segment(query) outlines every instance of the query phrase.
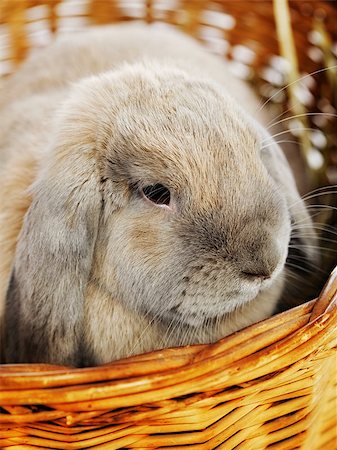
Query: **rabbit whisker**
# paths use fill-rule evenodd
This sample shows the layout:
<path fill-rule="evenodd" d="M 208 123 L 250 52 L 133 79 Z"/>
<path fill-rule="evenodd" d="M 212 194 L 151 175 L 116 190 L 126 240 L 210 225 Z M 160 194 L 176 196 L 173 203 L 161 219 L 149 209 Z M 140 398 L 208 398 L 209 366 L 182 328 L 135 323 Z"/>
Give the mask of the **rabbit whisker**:
<path fill-rule="evenodd" d="M 269 142 L 277 137 L 290 132 L 290 131 L 291 130 L 284 130 L 272 135 L 271 135 L 266 138 L 262 141 L 262 145 L 264 145 L 265 142 Z M 316 129 L 311 127 L 296 127 L 298 128 L 293 128 L 291 131 L 312 131 L 316 131 Z"/>
<path fill-rule="evenodd" d="M 276 143 L 279 144 L 287 143 L 298 144 L 298 142 L 294 140 L 281 140 L 279 141 L 275 140 Z M 274 143 L 272 140 L 271 142 L 266 145 L 262 146 L 261 149 L 262 150 L 263 150 L 275 144 Z"/>
<path fill-rule="evenodd" d="M 290 120 L 293 119 L 301 117 L 314 116 L 322 116 L 337 117 L 337 114 L 331 113 L 323 113 L 325 112 L 318 113 L 314 112 L 312 113 L 308 112 L 308 113 L 293 115 L 289 117 L 283 119 L 273 123 L 265 128 L 268 130 L 275 126 L 279 124 Z"/>
<path fill-rule="evenodd" d="M 285 90 L 289 87 L 304 80 L 309 77 L 325 71 L 332 70 L 337 68 L 337 64 L 332 66 L 321 69 L 318 70 L 305 75 L 287 84 L 287 85 L 280 89 L 270 97 L 260 106 L 258 110 L 260 111 L 276 96 L 281 92 Z"/>

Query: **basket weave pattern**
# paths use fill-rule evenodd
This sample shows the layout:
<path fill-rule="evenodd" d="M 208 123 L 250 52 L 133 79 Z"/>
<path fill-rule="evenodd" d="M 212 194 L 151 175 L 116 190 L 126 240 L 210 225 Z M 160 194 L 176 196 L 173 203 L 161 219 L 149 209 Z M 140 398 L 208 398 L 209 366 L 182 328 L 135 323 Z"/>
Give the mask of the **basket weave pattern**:
<path fill-rule="evenodd" d="M 0 449 L 68 449 L 173 448 L 247 450 L 276 449 L 337 450 L 337 271 L 335 269 L 318 299 L 273 317 L 213 344 L 168 349 L 134 357 L 96 368 L 78 369 L 39 364 L 3 365 L 0 372 Z M 244 44 L 254 51 L 254 58 L 245 65 L 253 70 L 255 83 L 263 89 L 265 82 L 261 74 L 273 55 L 278 54 L 272 2 L 218 1 L 143 1 L 83 0 L 63 2 L 59 0 L 0 0 L 0 31 L 7 39 L 6 52 L 0 53 L 0 72 L 8 75 L 26 56 L 30 48 L 45 45 L 54 33 L 68 27 L 76 29 L 89 25 L 140 19 L 148 22 L 159 21 L 180 26 L 195 37 L 205 40 L 215 52 L 235 59 L 235 47 Z M 317 65 L 304 49 L 309 46 L 307 37 L 315 17 L 321 20 L 333 41 L 337 41 L 337 10 L 333 2 L 302 2 L 291 1 L 291 7 L 295 42 L 298 49 L 300 70 L 317 71 Z M 322 74 L 317 74 L 314 94 L 317 100 L 323 96 L 332 103 L 333 93 Z M 31 35 L 32 24 L 43 22 L 43 30 Z M 72 3 L 77 3 L 77 9 L 66 9 Z M 326 126 L 332 128 L 335 122 L 331 121 Z M 282 107 L 287 108 L 286 98 Z M 209 34 L 211 28 L 216 34 Z"/>
<path fill-rule="evenodd" d="M 336 446 L 336 418 L 337 272 L 336 270 L 319 299 L 264 321 L 215 344 L 169 349 L 135 357 L 97 368 L 75 369 L 44 365 L 16 365 L 3 366 L 0 377 L 2 388 L 0 397 L 3 413 L 0 417 L 2 431 L 1 448 L 113 449 L 124 448 L 177 448 L 181 446 L 198 449 L 260 449 L 264 448 L 283 449 L 334 450 Z"/>

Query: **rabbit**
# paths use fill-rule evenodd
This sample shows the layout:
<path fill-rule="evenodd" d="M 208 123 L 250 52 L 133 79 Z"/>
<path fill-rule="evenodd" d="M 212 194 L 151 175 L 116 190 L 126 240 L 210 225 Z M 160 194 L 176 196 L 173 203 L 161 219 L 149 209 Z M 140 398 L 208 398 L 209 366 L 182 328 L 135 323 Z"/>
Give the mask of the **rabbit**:
<path fill-rule="evenodd" d="M 0 199 L 0 240 L 1 244 L 0 291 L 4 362 L 41 362 L 74 366 L 91 366 L 166 347 L 212 342 L 273 315 L 286 279 L 286 264 L 293 221 L 305 223 L 307 228 L 302 238 L 305 258 L 316 258 L 313 248 L 316 238 L 311 219 L 299 194 L 291 170 L 283 153 L 264 126 L 270 118 L 264 111 L 258 111 L 259 102 L 247 84 L 231 76 L 225 63 L 192 39 L 177 31 L 160 30 L 148 25 L 114 25 L 64 37 L 30 57 L 16 73 L 3 83 L 0 104 L 0 152 L 3 166 Z"/>

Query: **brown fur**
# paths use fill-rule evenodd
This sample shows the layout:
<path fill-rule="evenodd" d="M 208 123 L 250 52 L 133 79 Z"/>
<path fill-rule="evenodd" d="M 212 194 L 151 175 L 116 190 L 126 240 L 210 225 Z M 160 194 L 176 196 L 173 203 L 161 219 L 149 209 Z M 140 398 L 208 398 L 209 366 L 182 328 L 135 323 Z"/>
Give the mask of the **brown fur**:
<path fill-rule="evenodd" d="M 5 361 L 43 361 L 77 365 L 98 364 L 129 355 L 162 347 L 212 341 L 271 315 L 282 290 L 290 231 L 290 217 L 311 224 L 284 156 L 262 127 L 249 114 L 264 122 L 264 113 L 258 113 L 255 97 L 243 83 L 230 77 L 223 62 L 209 55 L 192 40 L 174 33 L 157 33 L 144 27 L 122 26 L 100 31 L 95 30 L 59 43 L 32 59 L 4 85 L 0 107 L 0 151 L 5 162 L 6 183 L 0 194 L 0 241 L 3 245 L 0 273 L 2 314 L 5 325 Z M 159 182 L 170 189 L 173 208 L 156 207 L 140 195 L 142 187 Z M 314 232 L 302 239 L 314 240 Z M 81 80 L 90 73 L 99 75 Z M 265 142 L 273 144 L 261 150 Z"/>

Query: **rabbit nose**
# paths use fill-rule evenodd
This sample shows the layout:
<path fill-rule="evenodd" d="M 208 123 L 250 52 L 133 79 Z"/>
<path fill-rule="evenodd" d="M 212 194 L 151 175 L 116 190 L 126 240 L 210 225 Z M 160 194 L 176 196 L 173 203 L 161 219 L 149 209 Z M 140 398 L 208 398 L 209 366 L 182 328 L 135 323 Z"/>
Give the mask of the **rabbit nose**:
<path fill-rule="evenodd" d="M 237 270 L 244 275 L 246 279 L 263 281 L 271 278 L 279 265 L 282 258 L 282 249 L 279 244 L 277 239 L 275 239 L 270 231 L 261 226 L 259 230 L 256 226 L 251 233 L 252 225 L 243 229 L 236 244 L 241 244 L 241 248 L 236 248 L 236 252 Z M 253 233 L 254 239 L 251 238 Z"/>
<path fill-rule="evenodd" d="M 271 273 L 268 273 L 260 271 L 242 271 L 242 274 L 246 276 L 245 277 L 252 279 L 259 279 L 262 281 L 267 280 L 271 278 Z"/>
<path fill-rule="evenodd" d="M 244 274 L 246 278 L 255 279 L 259 279 L 263 281 L 271 278 L 274 272 L 278 265 L 279 259 L 279 254 L 275 251 L 267 255 L 266 254 L 253 257 L 248 260 L 243 261 L 240 269 L 242 274 Z"/>

